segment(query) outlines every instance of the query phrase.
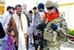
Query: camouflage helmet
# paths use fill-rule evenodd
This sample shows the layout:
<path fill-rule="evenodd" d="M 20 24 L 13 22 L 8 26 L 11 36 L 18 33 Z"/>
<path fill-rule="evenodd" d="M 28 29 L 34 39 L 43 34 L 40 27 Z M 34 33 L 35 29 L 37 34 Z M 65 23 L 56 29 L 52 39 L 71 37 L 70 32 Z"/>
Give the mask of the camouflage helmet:
<path fill-rule="evenodd" d="M 57 2 L 47 1 L 46 3 L 46 7 L 50 7 L 54 6 L 54 7 L 58 8 L 59 6 Z"/>

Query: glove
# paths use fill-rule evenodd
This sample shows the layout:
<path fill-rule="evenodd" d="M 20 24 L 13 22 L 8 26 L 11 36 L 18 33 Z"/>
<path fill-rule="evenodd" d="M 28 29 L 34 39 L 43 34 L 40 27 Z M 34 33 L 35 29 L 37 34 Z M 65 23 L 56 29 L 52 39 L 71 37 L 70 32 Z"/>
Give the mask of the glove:
<path fill-rule="evenodd" d="M 59 26 L 53 23 L 51 25 L 51 29 L 55 31 L 58 27 Z"/>
<path fill-rule="evenodd" d="M 42 30 L 46 27 L 46 24 L 44 23 L 42 23 L 38 25 L 37 28 L 37 29 Z"/>

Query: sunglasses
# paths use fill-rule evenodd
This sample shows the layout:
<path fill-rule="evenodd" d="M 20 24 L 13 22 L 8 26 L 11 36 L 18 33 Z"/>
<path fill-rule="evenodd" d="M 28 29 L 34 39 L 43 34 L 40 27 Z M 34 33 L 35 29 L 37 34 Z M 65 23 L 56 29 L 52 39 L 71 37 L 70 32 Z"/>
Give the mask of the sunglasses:
<path fill-rule="evenodd" d="M 47 7 L 47 10 L 51 10 L 55 7 Z"/>

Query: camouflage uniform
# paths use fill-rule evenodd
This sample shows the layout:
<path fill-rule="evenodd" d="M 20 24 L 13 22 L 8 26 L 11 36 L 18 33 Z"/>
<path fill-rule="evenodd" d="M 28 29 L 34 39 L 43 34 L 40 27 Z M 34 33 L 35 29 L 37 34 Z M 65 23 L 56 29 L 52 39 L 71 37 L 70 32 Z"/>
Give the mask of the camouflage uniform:
<path fill-rule="evenodd" d="M 44 46 L 45 44 L 44 49 L 45 50 L 60 50 L 60 44 L 62 44 L 63 43 L 65 38 L 66 38 L 65 34 L 67 33 L 67 26 L 64 18 L 62 17 L 57 17 L 59 18 L 55 19 L 47 24 L 47 25 L 44 32 L 44 37 L 45 41 Z M 52 27 L 50 27 L 52 23 L 56 24 L 58 27 L 55 31 L 50 28 Z"/>

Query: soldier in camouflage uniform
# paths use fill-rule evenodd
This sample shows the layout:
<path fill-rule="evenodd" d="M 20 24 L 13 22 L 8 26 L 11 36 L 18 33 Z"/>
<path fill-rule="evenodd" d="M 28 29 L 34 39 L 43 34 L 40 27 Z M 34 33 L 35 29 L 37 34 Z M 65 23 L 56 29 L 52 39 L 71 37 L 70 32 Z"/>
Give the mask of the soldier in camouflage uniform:
<path fill-rule="evenodd" d="M 60 50 L 60 44 L 62 44 L 63 43 L 65 38 L 66 38 L 65 34 L 67 33 L 67 26 L 64 18 L 61 16 L 60 15 L 59 11 L 57 9 L 58 6 L 57 3 L 54 3 L 50 1 L 49 1 L 46 3 L 46 7 L 48 12 L 46 12 L 44 16 L 46 21 L 47 25 L 44 32 L 44 37 L 45 41 L 44 46 L 44 50 Z"/>

